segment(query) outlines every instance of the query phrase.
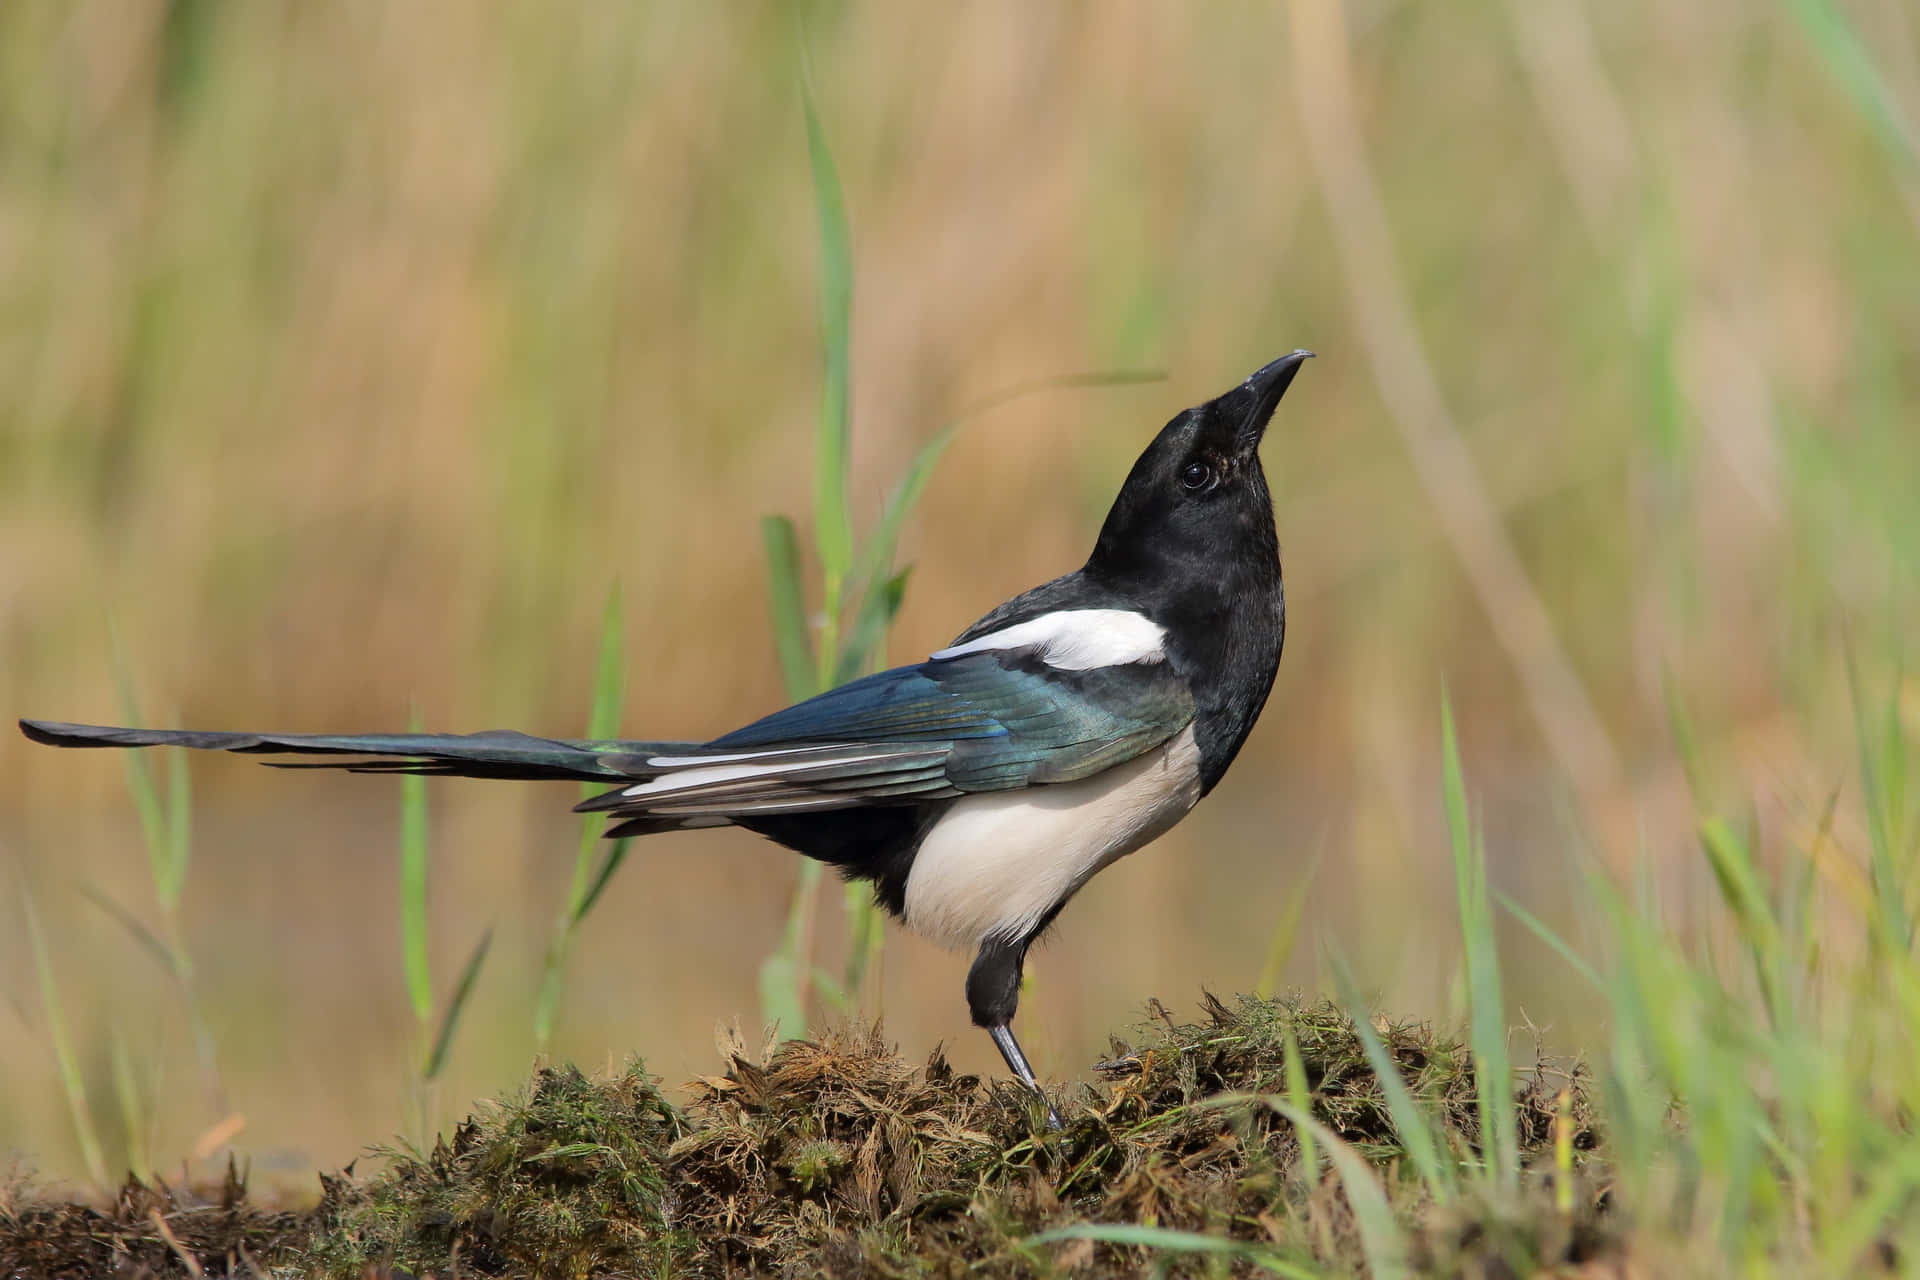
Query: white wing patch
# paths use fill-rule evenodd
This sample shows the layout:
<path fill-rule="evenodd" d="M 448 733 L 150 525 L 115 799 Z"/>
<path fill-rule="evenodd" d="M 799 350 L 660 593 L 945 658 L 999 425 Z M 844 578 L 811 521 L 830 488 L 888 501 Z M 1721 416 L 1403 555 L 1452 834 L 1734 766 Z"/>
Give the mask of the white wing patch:
<path fill-rule="evenodd" d="M 1130 762 L 1076 782 L 967 796 L 957 801 L 926 835 L 913 860 L 905 891 L 905 923 L 915 931 L 947 947 L 970 947 L 989 937 L 1016 939 L 1028 935 L 1049 912 L 1101 869 L 1166 832 L 1191 810 L 1200 795 L 1199 755 L 1191 725 L 1175 738 Z"/>
<path fill-rule="evenodd" d="M 899 758 L 899 752 L 824 755 L 816 751 L 803 763 L 790 763 L 781 758 L 771 758 L 760 762 L 706 765 L 676 769 L 657 778 L 625 788 L 621 793 L 624 797 L 668 799 L 679 793 L 710 791 L 727 784 L 736 784 L 729 791 L 744 783 L 803 783 L 809 776 L 850 766 Z M 769 753 L 770 757 L 783 757 L 794 753 Z M 656 757 L 649 764 L 673 758 Z"/>
<path fill-rule="evenodd" d="M 649 767 L 669 769 L 787 757 L 811 752 L 817 754 L 818 749 L 811 747 L 795 747 L 731 754 L 710 754 L 683 756 L 651 756 L 645 761 Z"/>
<path fill-rule="evenodd" d="M 933 653 L 930 660 L 941 661 L 983 651 L 1032 650 L 1048 665 L 1066 671 L 1165 660 L 1165 630 L 1140 613 L 1122 609 L 1085 609 L 1052 612 Z"/>

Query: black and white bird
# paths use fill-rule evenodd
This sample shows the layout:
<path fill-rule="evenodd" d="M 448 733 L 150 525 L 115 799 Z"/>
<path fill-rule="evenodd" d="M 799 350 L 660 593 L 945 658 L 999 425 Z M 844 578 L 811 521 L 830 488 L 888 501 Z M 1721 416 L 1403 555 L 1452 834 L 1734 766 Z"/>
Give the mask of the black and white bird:
<path fill-rule="evenodd" d="M 860 678 L 708 742 L 547 740 L 505 730 L 466 735 L 307 735 L 131 729 L 21 720 L 28 738 L 60 747 L 157 746 L 349 757 L 314 767 L 488 778 L 612 780 L 614 788 L 576 807 L 610 814 L 610 837 L 736 825 L 872 883 L 877 900 L 910 929 L 939 943 L 977 952 L 965 984 L 972 1020 L 987 1030 L 1012 1071 L 1038 1093 L 1039 1087 L 1012 1030 L 1027 949 L 1092 875 L 1170 829 L 1223 778 L 1265 704 L 1281 657 L 1286 615 L 1276 527 L 1258 449 L 1276 406 L 1310 352 L 1296 351 L 1268 364 L 1225 395 L 1173 417 L 1133 465 L 1083 567 L 1007 600 L 924 661 Z"/>

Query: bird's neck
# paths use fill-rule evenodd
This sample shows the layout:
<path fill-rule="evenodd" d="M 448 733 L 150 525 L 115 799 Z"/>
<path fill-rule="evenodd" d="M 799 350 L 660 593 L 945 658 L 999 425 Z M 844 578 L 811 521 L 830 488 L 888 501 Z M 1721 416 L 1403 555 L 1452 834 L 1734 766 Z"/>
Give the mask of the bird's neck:
<path fill-rule="evenodd" d="M 1131 600 L 1165 630 L 1168 658 L 1193 690 L 1203 792 L 1210 789 L 1225 772 L 1260 714 L 1275 677 L 1284 640 L 1285 602 L 1278 548 L 1269 527 L 1267 538 L 1249 537 L 1224 556 L 1196 556 L 1163 546 L 1151 553 L 1154 564 L 1135 564 L 1128 580 L 1107 583 Z"/>

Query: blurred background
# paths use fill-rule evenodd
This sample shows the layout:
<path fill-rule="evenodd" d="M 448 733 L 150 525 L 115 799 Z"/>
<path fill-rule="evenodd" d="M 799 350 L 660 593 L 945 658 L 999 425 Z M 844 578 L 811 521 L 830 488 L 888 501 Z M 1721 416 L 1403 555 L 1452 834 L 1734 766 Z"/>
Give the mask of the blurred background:
<path fill-rule="evenodd" d="M 758 520 L 785 511 L 806 531 L 821 370 L 818 237 L 799 89 L 802 42 L 853 228 L 853 506 L 864 526 L 919 445 L 952 418 L 1013 384 L 1086 370 L 1164 370 L 1163 382 L 1029 394 L 965 421 L 901 542 L 913 573 L 888 656 L 918 658 L 1005 596 L 1079 564 L 1134 454 L 1166 419 L 1296 345 L 1315 351 L 1265 446 L 1288 575 L 1291 634 L 1272 702 L 1230 777 L 1183 827 L 1096 880 L 1036 953 L 1019 1029 L 1043 1076 L 1076 1077 L 1153 995 L 1184 1014 L 1203 989 L 1328 988 L 1329 947 L 1397 1014 L 1447 1020 L 1460 1010 L 1455 911 L 1439 789 L 1440 701 L 1449 692 L 1497 889 L 1578 937 L 1584 865 L 1658 885 L 1680 929 L 1704 883 L 1674 724 L 1692 726 L 1699 786 L 1766 834 L 1853 822 L 1854 731 L 1846 661 L 1920 723 L 1920 692 L 1898 663 L 1920 611 L 1920 18 L 1905 0 L 1167 5 L 627 4 L 17 0 L 0 7 L 0 711 L 116 723 L 131 689 L 147 722 L 234 729 L 585 732 L 607 593 L 626 601 L 624 731 L 702 739 L 782 704 Z M 442 991 L 485 928 L 496 934 L 436 1094 L 423 1098 L 399 933 L 399 784 L 378 778 L 270 773 L 234 756 L 192 760 L 192 863 L 174 912 L 159 909 L 123 758 L 37 749 L 8 730 L 0 749 L 0 1145 L 54 1178 L 84 1174 L 55 1049 L 68 1042 L 113 1167 L 129 1152 L 129 1114 L 163 1170 L 229 1141 L 263 1175 L 299 1185 L 393 1135 L 416 1137 L 526 1076 L 536 987 L 579 837 L 565 784 L 432 783 L 432 962 Z M 759 966 L 781 943 L 800 860 L 724 830 L 639 843 L 581 932 L 550 1052 L 593 1069 L 637 1052 L 671 1084 L 715 1069 L 714 1027 L 737 1018 L 757 1042 Z M 864 1007 L 915 1058 L 942 1041 L 963 1068 L 999 1070 L 961 997 L 966 961 L 890 929 Z M 1517 928 L 1503 935 L 1511 997 L 1560 1053 L 1597 1041 L 1592 1008 L 1548 950 Z M 120 913 L 191 956 L 201 1044 L 173 979 Z M 839 891 L 823 885 L 816 946 L 831 969 L 844 949 Z"/>

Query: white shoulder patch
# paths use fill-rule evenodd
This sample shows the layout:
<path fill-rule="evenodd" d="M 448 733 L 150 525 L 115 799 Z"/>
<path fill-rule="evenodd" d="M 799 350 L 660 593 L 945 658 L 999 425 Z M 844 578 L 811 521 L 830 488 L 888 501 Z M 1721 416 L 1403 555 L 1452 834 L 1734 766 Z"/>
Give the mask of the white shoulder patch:
<path fill-rule="evenodd" d="M 1140 613 L 1121 609 L 1058 610 L 933 653 L 930 660 L 941 661 L 979 652 L 1033 650 L 1048 666 L 1068 670 L 1082 670 L 1144 662 L 1164 661 L 1164 629 Z"/>

